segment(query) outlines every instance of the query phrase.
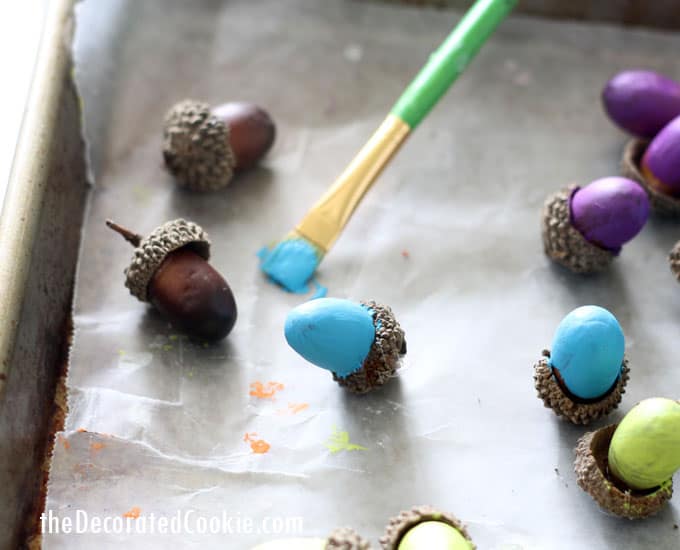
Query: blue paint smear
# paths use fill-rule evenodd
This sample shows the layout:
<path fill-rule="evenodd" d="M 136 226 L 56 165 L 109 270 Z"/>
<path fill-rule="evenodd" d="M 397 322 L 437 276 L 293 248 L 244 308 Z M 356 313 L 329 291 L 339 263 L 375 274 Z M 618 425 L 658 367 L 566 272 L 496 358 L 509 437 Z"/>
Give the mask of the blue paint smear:
<path fill-rule="evenodd" d="M 320 260 L 320 255 L 314 246 L 304 239 L 300 238 L 282 240 L 272 249 L 264 247 L 257 254 L 260 259 L 260 267 L 269 278 L 290 292 L 303 294 L 309 291 L 308 283 L 312 278 Z"/>
<path fill-rule="evenodd" d="M 375 329 L 370 311 L 362 305 L 348 300 L 333 298 L 320 298 L 302 304 L 290 311 L 285 322 L 285 336 L 289 345 L 306 360 L 343 378 L 359 370 L 368 354 L 375 338 Z"/>
<path fill-rule="evenodd" d="M 316 281 L 316 280 L 312 280 L 312 282 L 315 286 L 315 291 L 310 300 L 313 300 L 325 297 L 327 295 L 328 291 L 327 287 L 325 287 Z"/>
<path fill-rule="evenodd" d="M 625 344 L 623 332 L 616 318 L 606 309 L 596 306 L 583 306 L 574 310 L 563 319 L 558 327 L 553 340 L 549 365 L 558 370 L 569 391 L 579 398 L 590 399 L 601 397 L 609 390 L 621 373 Z"/>

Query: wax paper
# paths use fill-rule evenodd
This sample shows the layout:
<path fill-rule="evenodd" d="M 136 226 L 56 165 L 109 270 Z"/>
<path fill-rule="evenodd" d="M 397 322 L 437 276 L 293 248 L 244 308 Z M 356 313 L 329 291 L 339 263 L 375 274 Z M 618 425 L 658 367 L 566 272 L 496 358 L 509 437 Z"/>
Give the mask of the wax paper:
<path fill-rule="evenodd" d="M 640 399 L 655 396 L 677 397 L 680 389 L 677 336 L 680 313 L 680 287 L 670 274 L 665 256 L 680 234 L 680 224 L 653 219 L 603 275 L 578 277 L 552 264 L 542 253 L 539 218 L 544 197 L 564 186 L 615 174 L 626 137 L 607 120 L 600 104 L 600 90 L 613 73 L 627 67 L 647 67 L 680 77 L 679 36 L 643 30 L 513 17 L 503 24 L 382 175 L 320 267 L 318 278 L 334 297 L 375 300 L 391 306 L 406 333 L 409 349 L 398 378 L 368 396 L 350 396 L 334 383 L 330 374 L 305 362 L 284 341 L 283 326 L 287 311 L 309 297 L 289 294 L 267 282 L 258 268 L 257 249 L 284 236 L 329 186 L 376 127 L 429 54 L 460 17 L 460 12 L 342 0 L 160 1 L 87 0 L 77 6 L 76 69 L 95 184 L 84 229 L 75 301 L 75 335 L 68 378 L 69 413 L 52 460 L 47 510 L 61 517 L 80 514 L 136 518 L 191 512 L 195 517 L 227 514 L 253 520 L 255 533 L 179 534 L 46 534 L 44 548 L 244 548 L 286 536 L 324 536 L 337 526 L 350 525 L 376 543 L 390 516 L 417 504 L 432 504 L 461 518 L 480 549 L 677 549 L 680 539 L 677 496 L 657 516 L 639 523 L 607 516 L 576 485 L 572 467 L 575 442 L 587 429 L 562 422 L 535 397 L 532 368 L 565 313 L 590 302 L 611 309 L 624 329 L 632 378 L 620 409 L 593 427 L 615 422 Z M 125 290 L 123 273 L 133 249 L 103 224 L 108 217 L 144 235 L 163 222 L 181 216 L 201 224 L 212 238 L 212 265 L 225 275 L 236 296 L 240 315 L 233 333 L 219 345 L 190 342 Z M 239 175 L 227 189 L 210 195 L 180 191 L 162 165 L 161 137 L 164 112 L 186 96 L 210 102 L 249 100 L 265 107 L 277 123 L 276 145 L 259 168 Z M 304 518 L 302 532 L 277 532 L 264 526 L 267 518 Z"/>

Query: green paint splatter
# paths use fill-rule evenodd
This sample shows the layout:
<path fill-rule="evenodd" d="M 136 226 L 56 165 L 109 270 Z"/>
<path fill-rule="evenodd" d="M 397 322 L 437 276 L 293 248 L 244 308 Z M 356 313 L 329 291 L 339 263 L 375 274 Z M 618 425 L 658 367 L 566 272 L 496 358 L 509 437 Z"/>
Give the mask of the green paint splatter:
<path fill-rule="evenodd" d="M 141 204 L 147 203 L 151 198 L 151 192 L 148 188 L 137 185 L 132 188 L 133 197 L 136 201 Z"/>
<path fill-rule="evenodd" d="M 162 346 L 163 351 L 170 351 L 174 349 L 174 346 L 169 344 L 167 344 Z"/>
<path fill-rule="evenodd" d="M 176 334 L 173 334 L 168 337 L 168 339 L 171 341 L 177 341 L 180 337 L 180 336 Z"/>
<path fill-rule="evenodd" d="M 367 447 L 352 443 L 350 441 L 349 433 L 346 431 L 341 431 L 336 428 L 338 427 L 333 426 L 333 433 L 325 445 L 330 451 L 333 454 L 343 451 L 363 451 L 368 450 Z"/>

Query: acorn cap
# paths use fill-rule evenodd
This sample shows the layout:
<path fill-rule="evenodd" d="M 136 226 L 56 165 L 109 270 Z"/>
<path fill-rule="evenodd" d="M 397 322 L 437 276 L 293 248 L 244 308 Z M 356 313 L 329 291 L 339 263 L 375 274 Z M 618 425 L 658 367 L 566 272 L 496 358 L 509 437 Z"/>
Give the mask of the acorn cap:
<path fill-rule="evenodd" d="M 571 224 L 570 213 L 570 197 L 578 190 L 578 186 L 571 185 L 548 197 L 544 204 L 542 215 L 542 235 L 545 253 L 552 259 L 577 273 L 587 274 L 602 271 L 610 264 L 615 256 L 611 251 L 601 248 L 587 241 L 583 235 Z"/>
<path fill-rule="evenodd" d="M 154 274 L 170 252 L 186 246 L 203 258 L 207 261 L 210 256 L 210 242 L 208 236 L 201 227 L 194 223 L 181 219 L 176 219 L 165 223 L 157 228 L 145 238 L 141 242 L 135 249 L 130 265 L 124 272 L 126 276 L 125 286 L 129 289 L 131 294 L 143 302 L 148 302 L 147 288 Z"/>
<path fill-rule="evenodd" d="M 341 386 L 347 388 L 351 393 L 363 394 L 383 385 L 394 376 L 400 365 L 399 358 L 406 353 L 405 335 L 389 306 L 380 305 L 373 301 L 360 302 L 371 310 L 375 329 L 375 339 L 360 369 L 346 377 L 342 378 L 333 373 L 333 378 Z"/>
<path fill-rule="evenodd" d="M 371 544 L 362 537 L 351 528 L 337 528 L 329 536 L 326 543 L 325 550 L 371 550 Z"/>
<path fill-rule="evenodd" d="M 608 476 L 608 454 L 610 442 L 616 429 L 617 425 L 610 425 L 593 432 L 588 432 L 578 440 L 575 451 L 576 455 L 574 466 L 578 485 L 585 491 L 604 509 L 616 515 L 630 519 L 641 519 L 657 513 L 672 496 L 673 487 L 671 479 L 651 491 L 642 492 L 629 489 L 620 489 Z"/>
<path fill-rule="evenodd" d="M 680 281 L 680 240 L 674 246 L 669 255 L 669 261 L 671 269 L 676 278 Z"/>
<path fill-rule="evenodd" d="M 538 396 L 544 402 L 544 406 L 553 410 L 557 416 L 561 416 L 574 424 L 586 425 L 610 413 L 613 409 L 617 408 L 622 399 L 629 376 L 630 369 L 628 365 L 628 359 L 624 356 L 620 375 L 615 383 L 609 391 L 601 397 L 594 400 L 581 400 L 564 390 L 555 377 L 552 369 L 548 362 L 550 355 L 549 350 L 543 350 L 543 357 L 534 366 L 534 381 Z"/>
<path fill-rule="evenodd" d="M 431 506 L 424 505 L 415 507 L 408 511 L 403 511 L 398 515 L 391 518 L 380 541 L 383 550 L 397 550 L 398 546 L 402 539 L 409 530 L 421 523 L 431 521 L 437 521 L 449 525 L 459 531 L 463 537 L 471 543 L 472 550 L 476 548 L 471 539 L 464 525 L 453 515 L 439 511 Z"/>
<path fill-rule="evenodd" d="M 674 197 L 660 191 L 648 183 L 640 169 L 641 160 L 648 145 L 649 141 L 637 139 L 632 139 L 626 145 L 623 152 L 621 163 L 621 169 L 622 175 L 635 181 L 641 184 L 646 191 L 648 195 L 651 207 L 659 215 L 670 217 L 680 217 L 680 198 Z"/>
<path fill-rule="evenodd" d="M 212 114 L 210 106 L 206 103 L 193 100 L 184 100 L 173 106 L 165 116 L 163 136 L 163 153 L 166 165 L 181 185 L 197 191 L 213 191 L 224 187 L 231 181 L 236 161 L 235 156 L 230 145 L 228 125 Z"/>

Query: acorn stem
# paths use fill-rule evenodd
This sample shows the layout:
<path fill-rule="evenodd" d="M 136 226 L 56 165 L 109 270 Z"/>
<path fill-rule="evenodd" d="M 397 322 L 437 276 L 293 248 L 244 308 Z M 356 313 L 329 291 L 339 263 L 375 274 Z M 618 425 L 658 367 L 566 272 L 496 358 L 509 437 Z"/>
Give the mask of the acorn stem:
<path fill-rule="evenodd" d="M 123 238 L 134 246 L 137 247 L 142 243 L 143 237 L 117 224 L 110 220 L 106 220 L 106 225 L 111 229 L 115 231 L 120 234 Z"/>

